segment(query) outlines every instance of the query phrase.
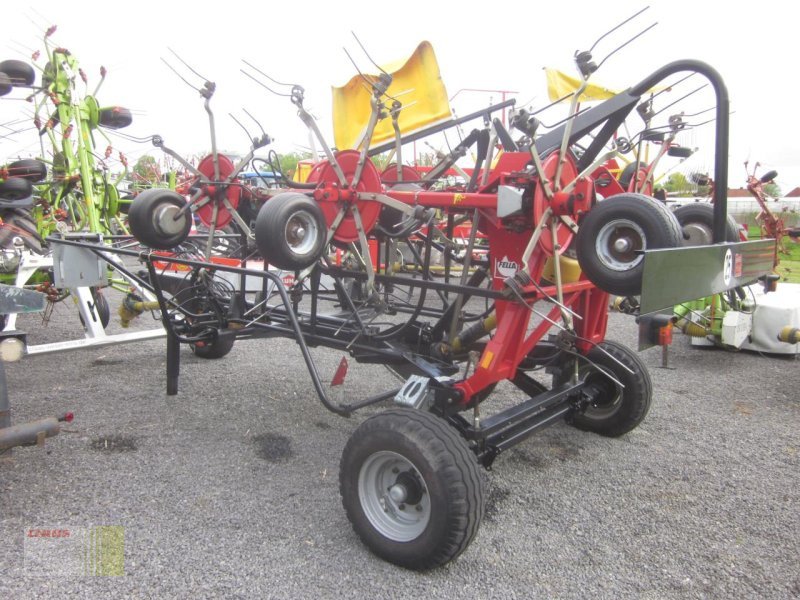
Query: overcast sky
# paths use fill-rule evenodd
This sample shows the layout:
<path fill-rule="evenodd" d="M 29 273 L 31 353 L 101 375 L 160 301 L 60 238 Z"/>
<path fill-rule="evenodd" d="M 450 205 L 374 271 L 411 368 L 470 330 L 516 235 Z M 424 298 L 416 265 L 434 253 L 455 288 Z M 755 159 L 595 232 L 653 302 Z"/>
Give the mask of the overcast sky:
<path fill-rule="evenodd" d="M 97 97 L 102 105 L 120 104 L 133 109 L 135 122 L 126 132 L 139 136 L 160 133 L 168 146 L 189 155 L 210 149 L 207 119 L 200 96 L 163 65 L 162 57 L 195 83 L 202 84 L 169 51 L 170 47 L 201 74 L 218 84 L 212 104 L 216 117 L 219 148 L 244 154 L 250 142 L 228 116 L 229 111 L 246 121 L 243 107 L 258 119 L 283 153 L 307 145 L 307 135 L 288 99 L 273 96 L 240 73 L 243 58 L 279 80 L 299 83 L 306 88 L 306 105 L 318 117 L 321 128 L 330 140 L 330 86 L 344 84 L 355 72 L 341 48 L 346 47 L 365 70 L 369 65 L 350 34 L 354 30 L 376 61 L 383 63 L 409 55 L 422 39 L 432 42 L 449 96 L 465 88 L 515 91 L 519 102 L 536 108 L 548 103 L 542 67 L 549 66 L 574 74 L 573 52 L 587 49 L 601 34 L 648 4 L 621 0 L 612 4 L 581 0 L 569 2 L 439 2 L 408 0 L 394 4 L 341 1 L 324 3 L 244 2 L 205 5 L 195 2 L 141 0 L 131 3 L 43 1 L 6 9 L 3 18 L 3 58 L 29 59 L 33 50 L 43 47 L 41 37 L 48 24 L 59 27 L 52 40 L 74 52 L 90 79 L 89 90 L 97 84 L 101 64 L 110 71 Z M 743 187 L 745 159 L 779 171 L 778 183 L 785 192 L 800 184 L 800 146 L 797 142 L 798 124 L 792 108 L 797 102 L 797 24 L 790 3 L 766 0 L 757 3 L 654 0 L 643 16 L 600 42 L 594 54 L 599 59 L 651 23 L 658 25 L 608 60 L 592 81 L 623 90 L 673 59 L 690 58 L 706 61 L 723 75 L 732 101 L 729 186 Z M 700 148 L 700 152 L 680 166 L 672 159 L 663 165 L 684 172 L 713 170 L 709 154 L 713 124 L 681 137 L 681 144 Z M 38 153 L 37 137 L 30 132 L 0 139 L 0 159 Z M 460 115 L 500 98 L 500 93 L 460 92 L 451 105 Z M 31 106 L 18 99 L 0 101 L 0 124 L 12 121 L 30 112 Z M 114 144 L 133 160 L 144 153 L 159 155 L 154 147 L 116 139 Z M 711 107 L 711 94 L 705 89 L 686 102 L 699 109 Z M 675 99 L 704 83 L 696 78 L 674 95 Z"/>

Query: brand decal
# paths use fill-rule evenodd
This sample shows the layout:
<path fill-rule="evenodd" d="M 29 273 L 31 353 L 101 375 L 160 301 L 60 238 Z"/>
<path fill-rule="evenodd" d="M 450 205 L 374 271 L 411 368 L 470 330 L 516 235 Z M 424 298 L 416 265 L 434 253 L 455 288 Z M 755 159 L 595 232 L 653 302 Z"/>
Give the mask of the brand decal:
<path fill-rule="evenodd" d="M 725 254 L 723 266 L 723 275 L 724 283 L 726 287 L 730 285 L 733 275 L 734 262 L 733 257 L 732 249 L 728 249 Z"/>
<path fill-rule="evenodd" d="M 495 260 L 495 277 L 507 278 L 514 276 L 519 269 L 519 265 L 516 261 L 510 260 L 506 255 L 502 259 Z"/>

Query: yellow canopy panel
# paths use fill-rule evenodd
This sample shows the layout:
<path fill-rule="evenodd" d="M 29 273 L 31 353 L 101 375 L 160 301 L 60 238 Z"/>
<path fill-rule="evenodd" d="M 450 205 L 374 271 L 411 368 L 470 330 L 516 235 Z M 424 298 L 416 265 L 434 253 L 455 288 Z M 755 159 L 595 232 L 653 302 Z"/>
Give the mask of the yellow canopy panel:
<path fill-rule="evenodd" d="M 574 92 L 579 88 L 582 82 L 577 78 L 569 76 L 558 70 L 549 68 L 545 68 L 547 82 L 548 96 L 551 102 L 553 102 Z M 589 83 L 580 97 L 581 102 L 599 101 L 608 99 L 616 95 L 619 92 L 595 84 Z"/>
<path fill-rule="evenodd" d="M 398 121 L 401 132 L 407 134 L 450 118 L 451 112 L 446 91 L 432 45 L 424 40 L 406 61 L 397 61 L 383 67 L 394 79 L 386 92 L 403 104 Z M 333 106 L 333 121 L 335 145 L 339 150 L 357 148 L 366 130 L 371 112 L 371 91 L 360 75 L 356 75 L 343 86 L 332 88 Z M 395 138 L 391 117 L 387 117 L 377 123 L 372 139 L 373 144 Z M 364 75 L 377 81 L 377 75 Z"/>

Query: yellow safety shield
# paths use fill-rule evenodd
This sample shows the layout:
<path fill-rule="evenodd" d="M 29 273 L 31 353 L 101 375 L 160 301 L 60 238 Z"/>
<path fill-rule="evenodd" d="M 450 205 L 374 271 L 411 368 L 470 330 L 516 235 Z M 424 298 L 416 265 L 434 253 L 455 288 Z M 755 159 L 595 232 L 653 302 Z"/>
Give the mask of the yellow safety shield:
<path fill-rule="evenodd" d="M 398 100 L 403 104 L 398 121 L 401 133 L 405 135 L 451 118 L 451 112 L 446 91 L 432 45 L 423 40 L 408 59 L 381 66 L 393 79 L 386 93 Z M 340 150 L 357 148 L 365 133 L 371 114 L 371 89 L 360 75 L 356 75 L 343 86 L 332 88 L 334 138 L 336 147 Z M 377 122 L 371 141 L 374 145 L 395 137 L 391 116 Z M 376 82 L 377 75 L 364 74 L 368 78 Z"/>
<path fill-rule="evenodd" d="M 582 83 L 580 79 L 569 76 L 558 70 L 549 68 L 545 68 L 547 81 L 548 97 L 552 103 L 576 91 Z M 589 83 L 580 97 L 580 102 L 602 101 L 611 98 L 620 92 L 595 84 Z"/>

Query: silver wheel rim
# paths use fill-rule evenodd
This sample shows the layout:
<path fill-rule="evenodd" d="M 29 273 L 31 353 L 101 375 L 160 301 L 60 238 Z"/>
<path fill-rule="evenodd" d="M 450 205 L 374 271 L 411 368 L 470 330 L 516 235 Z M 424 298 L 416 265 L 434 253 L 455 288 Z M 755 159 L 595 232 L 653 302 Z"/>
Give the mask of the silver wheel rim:
<path fill-rule="evenodd" d="M 419 537 L 426 530 L 431 514 L 430 496 L 422 476 L 412 463 L 399 454 L 388 451 L 381 451 L 369 456 L 360 469 L 358 483 L 359 500 L 364 513 L 371 524 L 381 535 L 395 542 L 409 542 Z"/>
<path fill-rule="evenodd" d="M 184 230 L 186 216 L 185 212 L 179 219 L 175 218 L 182 208 L 168 202 L 157 208 L 154 215 L 154 222 L 158 231 L 165 235 L 170 236 L 178 234 Z"/>
<path fill-rule="evenodd" d="M 683 246 L 689 246 L 708 245 L 712 244 L 713 236 L 711 228 L 702 223 L 696 222 L 692 222 L 682 225 L 682 230 L 684 235 Z"/>
<path fill-rule="evenodd" d="M 617 219 L 606 224 L 600 229 L 596 241 L 596 248 L 597 256 L 604 266 L 613 271 L 623 272 L 632 269 L 642 261 L 643 257 L 636 252 L 646 249 L 646 236 L 639 224 L 627 219 Z"/>
<path fill-rule="evenodd" d="M 311 213 L 301 209 L 300 211 L 293 213 L 286 223 L 284 230 L 285 240 L 290 250 L 296 255 L 302 256 L 310 253 L 314 248 L 319 236 L 319 230 L 317 222 Z"/>

